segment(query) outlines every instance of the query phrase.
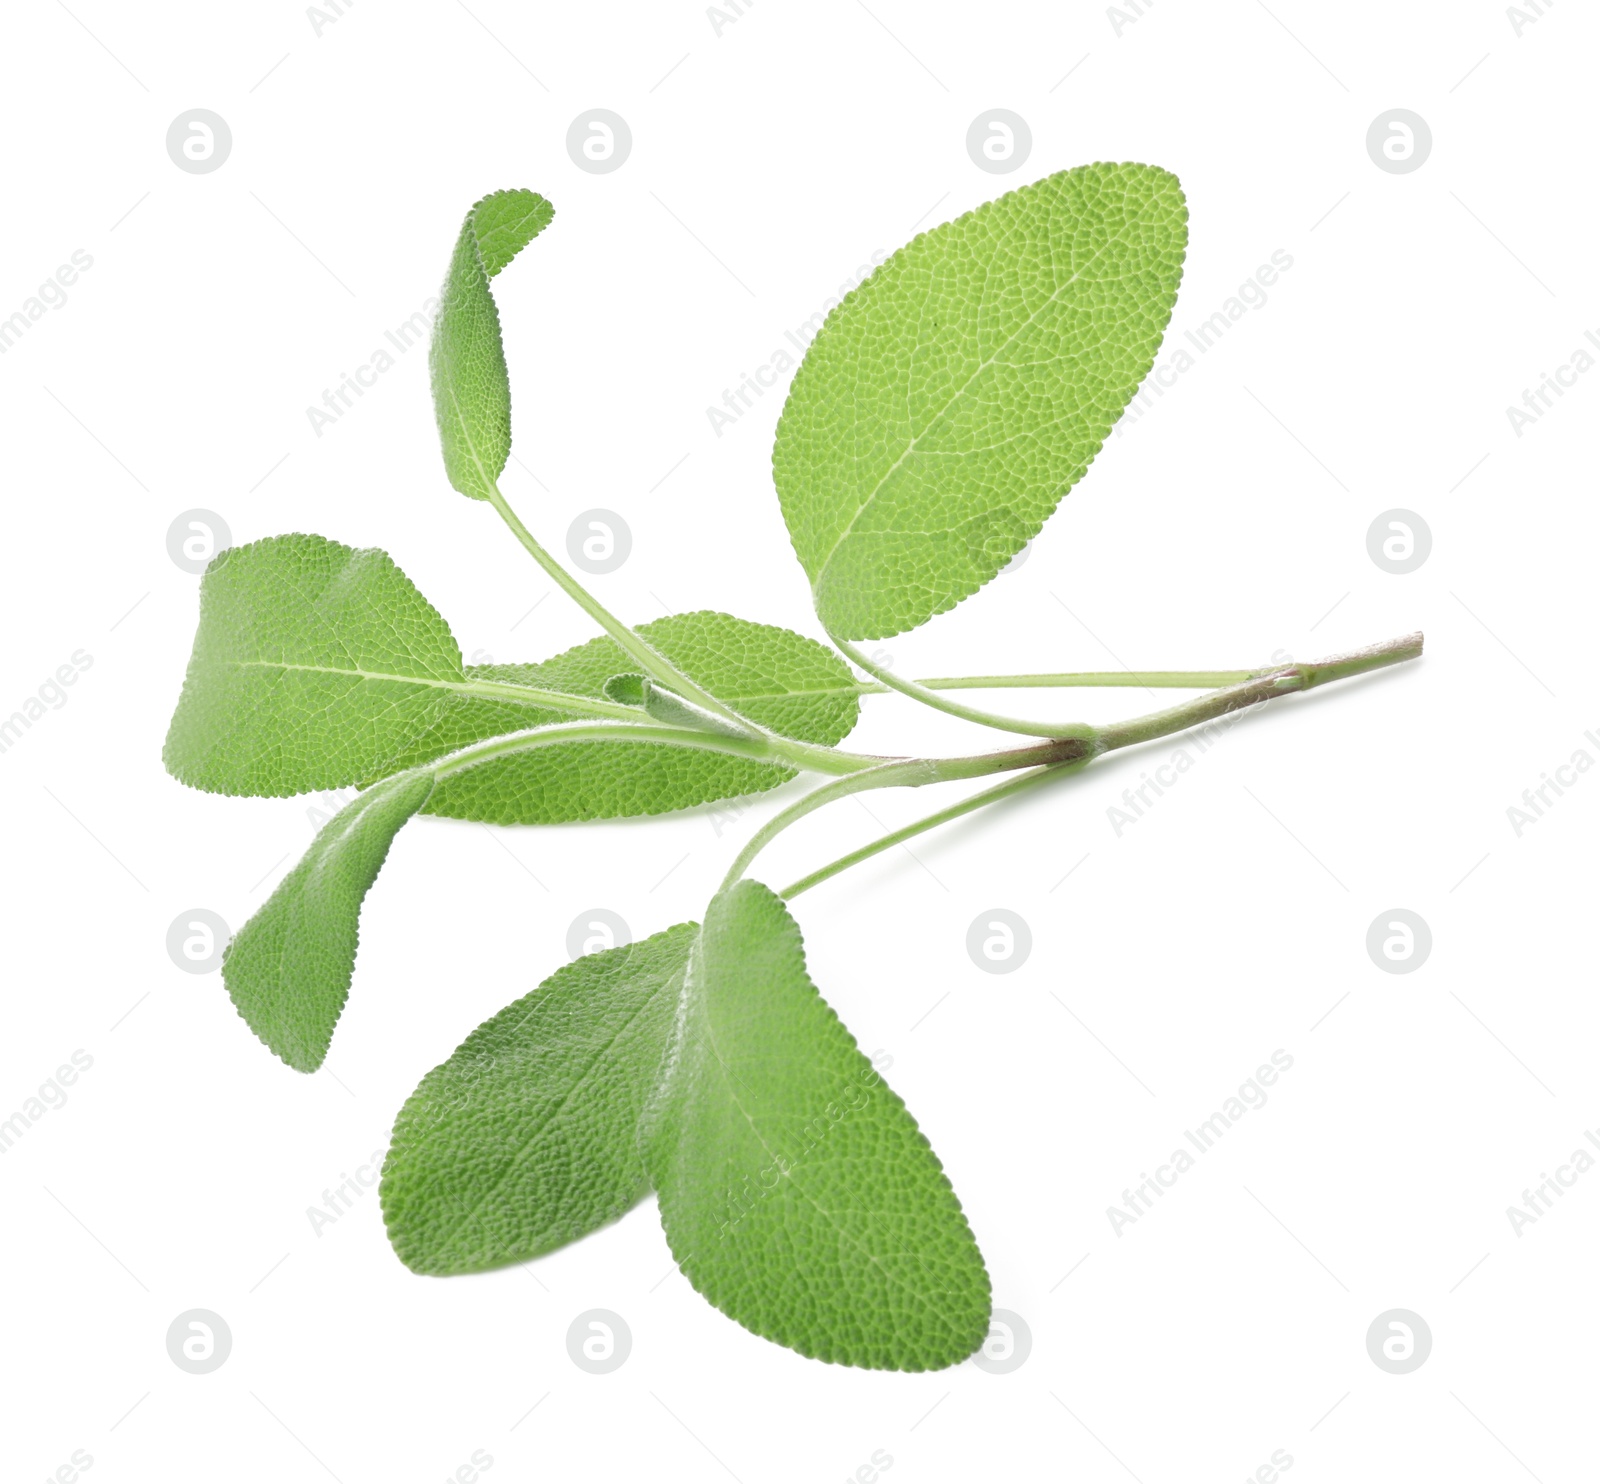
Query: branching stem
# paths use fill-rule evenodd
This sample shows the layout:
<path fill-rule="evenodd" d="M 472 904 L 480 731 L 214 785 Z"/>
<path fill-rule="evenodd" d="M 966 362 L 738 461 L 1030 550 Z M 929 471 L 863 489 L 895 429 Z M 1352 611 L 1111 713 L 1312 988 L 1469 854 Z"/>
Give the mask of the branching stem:
<path fill-rule="evenodd" d="M 496 486 L 491 486 L 490 503 L 535 562 L 653 679 L 715 714 L 734 723 L 754 736 L 770 736 L 698 685 L 631 628 L 613 615 L 535 539 Z"/>
<path fill-rule="evenodd" d="M 830 634 L 831 641 L 849 659 L 886 686 L 919 701 L 932 708 L 992 728 L 1029 736 L 1083 740 L 1093 735 L 1093 729 L 1081 723 L 1055 723 L 1027 721 L 1006 716 L 947 699 L 920 683 L 900 677 L 886 667 L 878 665 L 851 642 Z"/>
<path fill-rule="evenodd" d="M 790 897 L 905 839 L 1035 785 L 1048 776 L 1078 770 L 1102 754 L 1179 732 L 1268 701 L 1421 656 L 1424 636 L 1414 634 L 1320 661 L 1277 667 L 1168 708 L 1100 728 L 1074 727 L 1072 735 L 1051 738 L 1023 748 L 947 758 L 887 758 L 850 753 L 766 734 L 738 736 L 632 719 L 630 708 L 617 708 L 631 719 L 562 722 L 508 734 L 463 747 L 429 765 L 437 781 L 491 761 L 561 743 L 590 742 L 641 742 L 683 747 L 832 774 L 833 779 L 797 799 L 762 825 L 735 858 L 723 883 L 725 889 L 743 876 L 762 849 L 786 828 L 822 806 L 850 794 L 889 787 L 911 787 L 1017 771 L 1024 776 L 978 794 L 887 835 L 802 878 L 782 894 Z"/>
<path fill-rule="evenodd" d="M 1034 768 L 991 788 L 980 791 L 953 805 L 888 833 L 816 870 L 792 884 L 778 894 L 785 900 L 789 900 L 852 866 L 922 833 L 1006 798 L 1028 791 L 1050 779 L 1074 772 L 1086 766 L 1088 759 Z"/>
<path fill-rule="evenodd" d="M 738 880 L 764 846 L 790 825 L 819 807 L 850 794 L 888 787 L 919 787 L 935 783 L 986 776 L 999 772 L 1087 761 L 1094 755 L 1091 745 L 1075 738 L 1051 740 L 1032 747 L 1000 752 L 942 759 L 923 758 L 891 760 L 820 786 L 769 819 L 752 837 L 734 861 L 723 884 L 725 888 Z"/>
<path fill-rule="evenodd" d="M 921 784 L 1028 767 L 1033 771 L 892 832 L 807 875 L 782 893 L 786 899 L 901 841 L 1028 788 L 1051 775 L 1078 771 L 1099 755 L 1194 727 L 1273 699 L 1421 656 L 1424 636 L 1416 633 L 1322 661 L 1282 666 L 1167 709 L 1094 730 L 1088 740 L 1067 738 L 1029 748 L 971 758 L 908 761 L 869 769 L 818 788 L 769 820 L 744 847 L 729 873 L 725 887 L 743 875 L 759 851 L 786 827 L 834 798 L 872 788 Z"/>

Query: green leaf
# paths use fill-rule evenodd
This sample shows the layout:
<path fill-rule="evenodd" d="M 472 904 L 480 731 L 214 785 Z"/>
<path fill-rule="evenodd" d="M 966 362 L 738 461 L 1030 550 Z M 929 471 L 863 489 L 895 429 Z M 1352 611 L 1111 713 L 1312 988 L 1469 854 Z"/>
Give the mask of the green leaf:
<path fill-rule="evenodd" d="M 184 687 L 163 748 L 164 765 L 181 782 L 213 792 L 276 796 L 345 786 L 394 772 L 415 737 L 435 725 L 456 699 L 448 688 L 465 680 L 459 647 L 443 619 L 382 550 L 353 548 L 312 534 L 273 537 L 224 551 L 211 562 L 201 583 L 199 624 Z"/>
<path fill-rule="evenodd" d="M 744 1327 L 812 1358 L 866 1367 L 921 1371 L 955 1364 L 984 1342 L 991 1294 L 981 1256 L 942 1167 L 900 1099 L 883 1081 L 807 976 L 799 929 L 778 897 L 761 884 L 745 880 L 713 900 L 691 956 L 663 1091 L 647 1118 L 646 1159 L 659 1194 L 662 1223 L 675 1258 L 698 1292 Z"/>
<path fill-rule="evenodd" d="M 656 1085 L 695 928 L 685 923 L 633 945 L 592 953 L 564 967 L 474 1031 L 447 1061 L 427 1074 L 398 1115 L 379 1193 L 390 1240 L 401 1260 L 414 1271 L 431 1274 L 472 1272 L 533 1257 L 568 1243 L 621 1216 L 650 1189 L 639 1146 L 639 1118 Z"/>
<path fill-rule="evenodd" d="M 1049 176 L 922 235 L 896 253 L 830 314 L 797 373 L 776 433 L 772 468 L 783 514 L 824 625 L 844 639 L 882 638 L 914 627 L 978 591 L 1030 540 L 1089 464 L 1151 366 L 1175 302 L 1186 242 L 1186 207 L 1176 176 L 1143 164 L 1096 164 Z"/>
<path fill-rule="evenodd" d="M 433 786 L 432 776 L 420 770 L 390 777 L 358 796 L 323 827 L 310 849 L 227 947 L 221 970 L 234 1005 L 258 1037 L 290 1066 L 309 1073 L 321 1065 L 348 995 L 357 948 L 359 911 L 399 829 L 423 806 Z"/>
<path fill-rule="evenodd" d="M 553 219 L 554 208 L 546 199 L 528 190 L 508 190 L 486 196 L 468 211 L 452 256 L 433 329 L 430 356 L 432 391 L 447 474 L 454 489 L 472 498 L 489 499 L 510 452 L 510 392 L 498 314 L 488 283 Z"/>
<path fill-rule="evenodd" d="M 654 814 L 771 789 L 794 775 L 787 767 L 650 743 L 572 743 L 488 763 L 443 780 L 428 805 L 429 813 L 484 822 L 536 824 Z M 848 735 L 859 715 L 859 699 L 852 673 L 830 649 L 791 631 L 708 611 L 669 616 L 638 627 L 639 634 L 700 685 L 754 721 L 793 739 L 831 747 Z M 631 670 L 631 660 L 613 640 L 603 636 L 539 664 L 470 667 L 468 676 L 600 698 L 608 681 Z M 405 760 L 417 761 L 517 727 L 567 719 L 563 714 L 477 701 L 446 714 Z"/>
<path fill-rule="evenodd" d="M 471 695 L 471 682 L 496 681 L 597 699 L 630 662 L 614 640 L 599 638 L 539 664 L 465 667 L 448 625 L 386 554 L 309 535 L 288 535 L 229 549 L 214 559 L 202 582 L 200 622 L 187 675 L 162 755 L 169 772 L 187 784 L 214 792 L 276 796 L 369 783 L 495 735 L 578 718 L 580 712 Z M 502 823 L 550 823 L 662 812 L 771 788 L 793 775 L 787 768 L 653 744 L 566 744 L 484 765 L 443 782 L 429 803 L 430 813 Z M 802 741 L 832 746 L 849 734 L 860 704 L 852 674 L 831 650 L 786 630 L 706 611 L 659 619 L 639 631 L 704 686 L 764 726 Z"/>

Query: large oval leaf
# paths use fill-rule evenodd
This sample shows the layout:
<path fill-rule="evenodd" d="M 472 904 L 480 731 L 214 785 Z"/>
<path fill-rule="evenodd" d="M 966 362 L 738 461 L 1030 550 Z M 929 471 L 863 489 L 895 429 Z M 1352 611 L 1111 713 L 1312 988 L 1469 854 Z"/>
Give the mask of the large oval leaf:
<path fill-rule="evenodd" d="M 416 1272 L 435 1274 L 470 1272 L 530 1258 L 565 1244 L 619 1217 L 647 1194 L 649 1183 L 639 1146 L 639 1120 L 657 1082 L 696 926 L 683 923 L 636 944 L 595 952 L 564 967 L 474 1031 L 446 1062 L 430 1071 L 403 1107 L 396 1121 L 379 1193 L 390 1240 L 400 1260 Z"/>
<path fill-rule="evenodd" d="M 760 883 L 745 881 L 714 898 L 690 957 L 663 1088 L 646 1121 L 646 1160 L 658 1192 L 661 1218 L 673 1254 L 697 1290 L 744 1327 L 812 1358 L 865 1367 L 923 1371 L 955 1364 L 983 1343 L 989 1323 L 990 1286 L 980 1253 L 940 1163 L 905 1106 L 863 1054 L 807 976 L 800 931 L 780 899 Z"/>
<path fill-rule="evenodd" d="M 783 514 L 824 624 L 842 639 L 881 638 L 915 627 L 974 593 L 1022 548 L 1086 469 L 1151 366 L 1175 302 L 1186 242 L 1186 207 L 1176 176 L 1138 164 L 1094 164 L 1047 177 L 920 236 L 886 262 L 830 314 L 797 373 L 776 434 L 772 467 Z"/>

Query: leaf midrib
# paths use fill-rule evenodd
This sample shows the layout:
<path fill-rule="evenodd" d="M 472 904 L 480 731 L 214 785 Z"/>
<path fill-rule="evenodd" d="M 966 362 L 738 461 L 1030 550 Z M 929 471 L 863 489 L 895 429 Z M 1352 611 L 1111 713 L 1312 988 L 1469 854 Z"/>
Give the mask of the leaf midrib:
<path fill-rule="evenodd" d="M 468 679 L 452 681 L 428 677 L 332 666 L 272 660 L 242 660 L 230 659 L 217 662 L 232 667 L 250 669 L 255 668 L 345 676 L 366 680 L 397 683 L 472 695 L 479 698 L 502 700 L 509 704 L 520 704 L 518 698 L 501 694 L 502 689 L 527 689 L 531 695 L 539 694 L 533 688 L 516 686 L 513 682 L 481 682 Z M 596 699 L 559 692 L 547 692 L 568 699 L 578 705 L 593 705 Z M 529 700 L 526 705 L 548 705 L 542 701 Z M 484 685 L 493 685 L 499 688 L 494 691 L 486 690 Z"/>
<path fill-rule="evenodd" d="M 469 429 L 468 421 L 456 392 L 453 377 L 446 376 L 446 387 L 461 437 L 469 453 L 473 467 L 477 470 L 482 494 L 478 497 L 493 501 L 491 492 L 498 493 L 497 483 L 498 471 L 491 476 L 479 452 L 478 446 Z M 473 248 L 477 258 L 479 271 L 483 276 L 483 292 L 489 296 L 489 276 L 484 267 L 475 231 L 473 237 Z M 494 303 L 491 296 L 491 311 Z"/>
<path fill-rule="evenodd" d="M 517 682 L 467 679 L 457 681 L 341 667 L 272 660 L 248 660 L 226 659 L 212 662 L 239 668 L 260 668 L 345 676 L 367 680 L 405 684 L 469 695 L 475 698 L 556 709 L 569 701 L 573 709 L 585 709 L 608 704 L 600 698 L 574 693 L 524 686 Z M 818 697 L 847 697 L 859 695 L 859 688 L 854 681 L 847 681 L 835 688 L 724 693 L 721 698 L 731 703 Z M 529 699 L 505 695 L 504 690 L 526 691 Z"/>
<path fill-rule="evenodd" d="M 289 919 L 277 939 L 273 980 L 285 991 L 276 1022 L 277 1046 L 262 1036 L 272 1050 L 299 1071 L 314 1071 L 325 1060 L 337 1022 L 348 999 L 348 989 L 340 997 L 326 1035 L 305 1035 L 304 1014 L 309 1003 L 314 1013 L 324 1003 L 320 996 L 310 996 L 289 978 L 286 968 L 296 933 L 306 918 L 316 915 L 310 904 L 313 883 L 319 887 L 340 847 L 353 838 L 374 812 L 391 801 L 406 779 L 422 774 L 421 768 L 393 775 L 362 794 L 322 830 L 290 877 L 303 867 L 302 890 L 297 894 Z M 290 1049 L 302 1054 L 309 1050 L 316 1059 L 307 1067 L 289 1058 Z M 407 819 L 420 811 L 432 791 L 431 786 Z M 346 813 L 350 816 L 341 826 L 339 822 Z"/>
<path fill-rule="evenodd" d="M 515 1172 L 532 1147 L 558 1119 L 585 1084 L 605 1056 L 624 1036 L 664 990 L 680 982 L 684 971 L 680 970 L 669 979 L 658 984 L 605 1043 L 595 1051 L 558 1105 L 549 1111 L 509 1159 L 505 1167 L 478 1200 L 466 1210 L 457 1224 L 438 1239 L 441 1248 L 455 1241 L 470 1222 L 477 1217 L 487 1202 L 494 1197 Z M 648 1172 L 641 1157 L 640 1173 L 648 1182 Z M 531 1006 L 529 1016 L 535 1012 Z"/>
<path fill-rule="evenodd" d="M 888 1267 L 807 1190 L 792 1173 L 785 1172 L 796 1191 L 822 1216 L 833 1231 L 860 1251 L 888 1283 L 904 1291 L 933 1314 L 954 1334 L 960 1334 L 960 1325 L 930 1297 L 909 1284 Z M 705 1040 L 721 1074 L 730 1100 L 747 1123 L 753 1136 L 769 1159 L 777 1160 L 780 1156 L 768 1143 L 733 1087 L 734 1076 L 716 1045 L 711 1015 L 707 1006 L 703 1013 L 706 1030 Z"/>

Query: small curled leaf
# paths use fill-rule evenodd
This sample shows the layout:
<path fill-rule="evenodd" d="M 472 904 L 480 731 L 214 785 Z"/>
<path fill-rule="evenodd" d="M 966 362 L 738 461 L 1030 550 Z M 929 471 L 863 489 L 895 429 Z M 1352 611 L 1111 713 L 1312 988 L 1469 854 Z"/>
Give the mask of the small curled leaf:
<path fill-rule="evenodd" d="M 698 706 L 647 676 L 639 674 L 623 674 L 609 678 L 602 689 L 606 698 L 623 705 L 637 706 L 652 719 L 668 724 L 735 737 L 751 736 L 749 731 Z"/>
<path fill-rule="evenodd" d="M 552 203 L 529 189 L 494 192 L 473 205 L 462 226 L 443 287 L 430 348 L 430 368 L 433 398 L 447 474 L 454 489 L 472 498 L 489 500 L 509 456 L 511 443 L 509 382 L 497 309 L 488 282 L 554 218 Z"/>

